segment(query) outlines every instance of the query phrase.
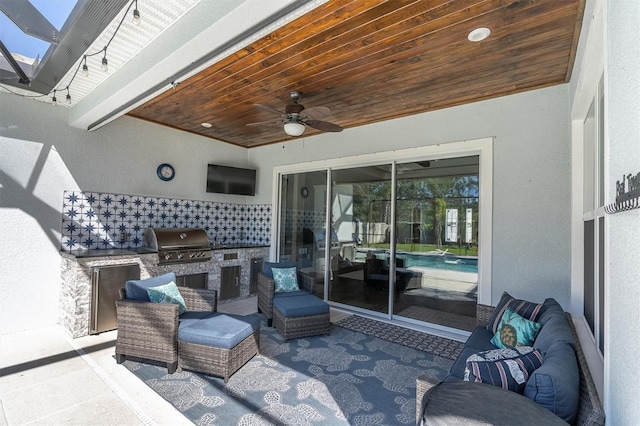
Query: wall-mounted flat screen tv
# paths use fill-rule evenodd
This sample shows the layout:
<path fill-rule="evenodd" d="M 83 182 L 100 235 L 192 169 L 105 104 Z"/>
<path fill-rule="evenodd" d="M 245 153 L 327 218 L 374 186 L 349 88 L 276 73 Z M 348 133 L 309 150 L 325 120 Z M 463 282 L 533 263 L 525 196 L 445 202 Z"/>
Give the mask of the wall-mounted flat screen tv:
<path fill-rule="evenodd" d="M 215 193 L 255 196 L 256 173 L 255 169 L 242 168 L 212 164 L 208 164 L 206 192 Z"/>

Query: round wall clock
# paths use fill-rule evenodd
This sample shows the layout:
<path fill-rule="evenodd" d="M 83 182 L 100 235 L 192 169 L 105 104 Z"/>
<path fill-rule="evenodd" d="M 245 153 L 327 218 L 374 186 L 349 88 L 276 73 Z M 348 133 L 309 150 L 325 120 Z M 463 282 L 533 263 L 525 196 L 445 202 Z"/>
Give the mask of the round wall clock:
<path fill-rule="evenodd" d="M 301 191 L 301 195 L 303 198 L 307 198 L 309 194 L 309 191 L 307 187 L 302 187 Z"/>
<path fill-rule="evenodd" d="M 164 181 L 168 181 L 172 180 L 175 176 L 175 171 L 173 167 L 169 164 L 167 163 L 163 163 L 158 166 L 157 170 L 157 174 L 160 179 Z"/>

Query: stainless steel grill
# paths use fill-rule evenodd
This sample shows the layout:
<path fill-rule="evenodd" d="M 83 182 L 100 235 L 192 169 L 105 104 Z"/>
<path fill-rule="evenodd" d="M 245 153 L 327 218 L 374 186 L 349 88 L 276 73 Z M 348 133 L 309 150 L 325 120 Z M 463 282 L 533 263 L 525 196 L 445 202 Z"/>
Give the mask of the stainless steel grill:
<path fill-rule="evenodd" d="M 159 264 L 183 263 L 208 261 L 212 258 L 212 254 L 207 234 L 205 230 L 200 228 L 150 228 L 145 229 L 144 240 L 145 247 L 158 251 Z"/>

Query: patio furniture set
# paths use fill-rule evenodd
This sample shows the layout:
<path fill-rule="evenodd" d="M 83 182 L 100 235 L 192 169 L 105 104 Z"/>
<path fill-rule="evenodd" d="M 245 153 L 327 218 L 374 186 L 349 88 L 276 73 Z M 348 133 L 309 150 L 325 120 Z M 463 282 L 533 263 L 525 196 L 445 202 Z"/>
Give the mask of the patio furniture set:
<path fill-rule="evenodd" d="M 115 350 L 117 364 L 123 363 L 127 357 L 142 360 L 149 360 L 165 364 L 169 374 L 174 374 L 179 368 L 221 377 L 227 382 L 231 376 L 259 352 L 261 318 L 257 315 L 237 315 L 217 312 L 217 290 L 176 287 L 176 277 L 173 272 L 142 280 L 128 280 L 120 291 L 120 300 L 115 301 L 118 329 Z M 258 309 L 267 317 L 268 327 L 274 325 L 285 341 L 289 339 L 330 333 L 329 305 L 313 295 L 313 281 L 310 285 L 306 277 L 298 273 L 297 268 L 274 263 L 266 263 L 259 274 Z"/>

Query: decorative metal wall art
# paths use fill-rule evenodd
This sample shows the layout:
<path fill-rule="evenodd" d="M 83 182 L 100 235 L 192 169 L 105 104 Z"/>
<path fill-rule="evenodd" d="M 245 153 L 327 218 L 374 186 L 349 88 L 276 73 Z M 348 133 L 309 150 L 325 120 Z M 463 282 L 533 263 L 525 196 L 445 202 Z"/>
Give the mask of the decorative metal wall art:
<path fill-rule="evenodd" d="M 640 172 L 634 175 L 630 173 L 623 176 L 622 180 L 616 182 L 616 199 L 615 203 L 604 206 L 606 213 L 611 214 L 634 209 L 640 207 Z"/>

